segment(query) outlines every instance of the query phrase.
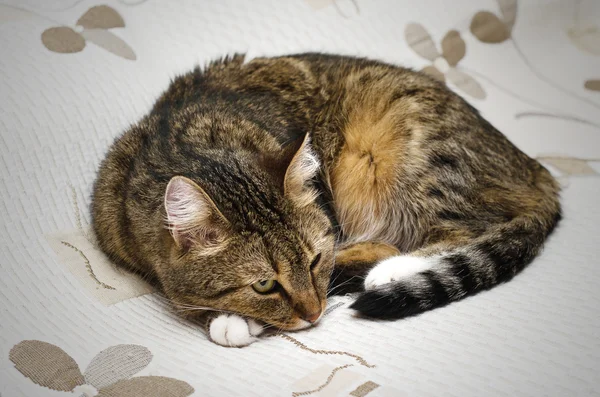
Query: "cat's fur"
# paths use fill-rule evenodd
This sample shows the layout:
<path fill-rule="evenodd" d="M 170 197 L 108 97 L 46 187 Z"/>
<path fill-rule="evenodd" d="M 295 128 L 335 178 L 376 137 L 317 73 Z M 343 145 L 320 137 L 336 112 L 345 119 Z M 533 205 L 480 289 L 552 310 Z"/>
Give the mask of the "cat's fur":
<path fill-rule="evenodd" d="M 435 79 L 410 70 L 366 59 L 317 54 L 305 54 L 275 58 L 259 58 L 246 63 L 241 55 L 219 60 L 175 79 L 148 115 L 116 141 L 102 164 L 94 190 L 93 213 L 95 230 L 103 250 L 119 263 L 154 280 L 175 304 L 187 309 L 196 306 L 228 311 L 210 323 L 209 332 L 215 342 L 226 345 L 243 345 L 251 342 L 265 324 L 285 329 L 299 329 L 313 324 L 324 310 L 329 279 L 338 291 L 364 290 L 352 307 L 369 317 L 400 318 L 443 305 L 510 279 L 535 257 L 560 218 L 557 183 L 539 163 L 521 152 L 466 102 Z M 253 282 L 272 278 L 280 282 L 276 292 L 261 296 L 250 287 Z M 318 253 L 321 259 L 314 269 L 309 268 Z M 183 313 L 193 316 L 199 312 L 191 310 Z"/>

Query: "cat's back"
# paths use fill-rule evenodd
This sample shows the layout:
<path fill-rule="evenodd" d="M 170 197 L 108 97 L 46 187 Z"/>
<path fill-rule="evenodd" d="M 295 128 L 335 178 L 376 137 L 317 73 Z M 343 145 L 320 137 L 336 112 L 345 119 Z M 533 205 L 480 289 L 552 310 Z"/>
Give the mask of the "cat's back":
<path fill-rule="evenodd" d="M 369 240 L 385 241 L 408 251 L 439 238 L 433 231 L 436 227 L 456 224 L 465 219 L 475 219 L 473 229 L 513 217 L 538 212 L 554 214 L 558 209 L 557 184 L 547 170 L 520 150 L 479 114 L 477 110 L 444 84 L 424 74 L 397 66 L 366 59 L 318 54 L 303 54 L 294 56 L 303 61 L 319 81 L 325 99 L 319 113 L 320 122 L 315 133 L 315 144 L 323 156 L 336 213 L 347 239 L 358 241 Z M 471 206 L 464 203 L 478 203 Z"/>

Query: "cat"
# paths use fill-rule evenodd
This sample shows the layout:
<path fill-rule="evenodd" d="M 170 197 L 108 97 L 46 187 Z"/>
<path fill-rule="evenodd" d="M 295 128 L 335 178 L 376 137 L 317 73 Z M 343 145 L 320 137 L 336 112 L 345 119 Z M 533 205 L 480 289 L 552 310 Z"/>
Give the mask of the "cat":
<path fill-rule="evenodd" d="M 324 314 L 328 292 L 360 292 L 351 307 L 366 317 L 398 319 L 442 306 L 510 279 L 535 257 L 561 217 L 558 183 L 542 165 L 519 150 L 464 100 L 437 80 L 409 69 L 369 59 L 314 53 L 246 60 L 238 54 L 217 60 L 174 79 L 147 115 L 115 141 L 101 165 L 93 188 L 92 218 L 100 246 L 112 260 L 152 281 L 185 317 L 204 320 L 208 337 L 222 346 L 243 346 L 254 342 L 265 329 L 296 330 L 314 326 Z"/>

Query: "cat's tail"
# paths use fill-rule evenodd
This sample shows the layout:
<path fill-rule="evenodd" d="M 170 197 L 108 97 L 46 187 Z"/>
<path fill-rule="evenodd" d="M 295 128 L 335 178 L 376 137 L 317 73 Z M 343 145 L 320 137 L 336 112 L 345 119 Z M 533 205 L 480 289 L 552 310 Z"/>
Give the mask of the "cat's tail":
<path fill-rule="evenodd" d="M 397 319 L 421 313 L 447 304 L 509 280 L 533 260 L 541 249 L 546 238 L 553 230 L 561 218 L 560 208 L 557 202 L 555 208 L 542 214 L 518 217 L 506 223 L 493 226 L 485 233 L 468 244 L 431 256 L 408 255 L 392 257 L 381 263 L 371 270 L 365 281 L 366 292 L 362 293 L 351 307 L 366 316 L 385 319 Z"/>

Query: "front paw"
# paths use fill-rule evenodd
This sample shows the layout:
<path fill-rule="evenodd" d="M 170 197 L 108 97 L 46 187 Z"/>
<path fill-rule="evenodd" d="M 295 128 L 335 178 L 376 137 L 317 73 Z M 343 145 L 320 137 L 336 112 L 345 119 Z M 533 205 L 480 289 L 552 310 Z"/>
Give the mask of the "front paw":
<path fill-rule="evenodd" d="M 261 334 L 263 330 L 262 326 L 254 320 L 250 319 L 246 319 L 240 316 L 233 314 L 219 314 L 210 324 L 209 331 L 210 339 L 215 343 L 222 346 L 231 347 L 241 347 L 249 345 L 258 340 L 257 336 Z"/>

